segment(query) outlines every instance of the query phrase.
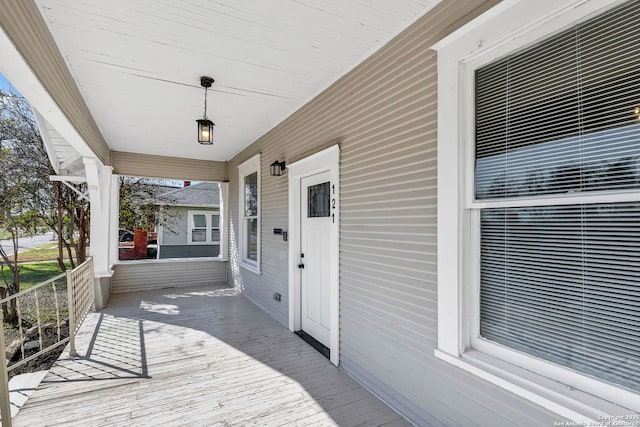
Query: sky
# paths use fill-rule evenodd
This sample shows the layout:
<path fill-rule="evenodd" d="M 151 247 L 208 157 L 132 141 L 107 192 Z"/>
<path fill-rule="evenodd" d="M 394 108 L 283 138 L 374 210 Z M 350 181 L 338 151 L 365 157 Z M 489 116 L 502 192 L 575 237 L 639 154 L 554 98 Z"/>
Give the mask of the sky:
<path fill-rule="evenodd" d="M 16 88 L 12 86 L 10 82 L 8 81 L 2 73 L 0 73 L 0 90 L 4 91 L 5 92 L 18 92 Z"/>

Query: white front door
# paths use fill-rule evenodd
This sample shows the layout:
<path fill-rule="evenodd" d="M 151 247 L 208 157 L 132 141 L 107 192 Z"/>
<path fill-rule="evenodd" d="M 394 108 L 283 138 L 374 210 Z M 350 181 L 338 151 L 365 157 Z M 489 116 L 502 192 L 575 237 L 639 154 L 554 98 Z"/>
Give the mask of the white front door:
<path fill-rule="evenodd" d="M 300 183 L 300 260 L 298 267 L 300 271 L 301 321 L 301 329 L 330 349 L 331 323 L 330 289 L 331 273 L 331 228 L 333 211 L 331 205 L 332 201 L 330 175 L 327 171 L 301 178 Z"/>

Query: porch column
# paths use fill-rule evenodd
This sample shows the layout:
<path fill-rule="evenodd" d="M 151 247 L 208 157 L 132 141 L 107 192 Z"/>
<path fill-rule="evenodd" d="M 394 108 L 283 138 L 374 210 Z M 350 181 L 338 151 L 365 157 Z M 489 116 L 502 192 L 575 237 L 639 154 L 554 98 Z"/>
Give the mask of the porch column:
<path fill-rule="evenodd" d="M 219 201 L 221 217 L 224 222 L 222 225 L 222 234 L 220 237 L 221 245 L 220 249 L 221 257 L 220 261 L 227 261 L 230 259 L 229 254 L 229 227 L 231 223 L 229 216 L 229 205 L 228 200 L 229 186 L 229 182 L 219 182 L 220 193 L 220 197 Z"/>
<path fill-rule="evenodd" d="M 113 272 L 110 265 L 111 225 L 111 201 L 112 167 L 103 165 L 99 160 L 93 157 L 83 157 L 85 167 L 89 196 L 91 204 L 90 209 L 90 254 L 93 258 L 95 280 L 94 287 L 95 303 L 96 309 L 102 309 L 105 305 L 110 293 L 110 283 Z"/>
<path fill-rule="evenodd" d="M 118 245 L 119 243 L 117 238 L 119 230 L 119 176 L 111 173 L 110 200 L 109 211 L 110 219 L 110 233 L 109 238 L 111 243 L 109 249 L 109 265 L 113 266 L 118 262 L 119 256 L 119 249 Z"/>

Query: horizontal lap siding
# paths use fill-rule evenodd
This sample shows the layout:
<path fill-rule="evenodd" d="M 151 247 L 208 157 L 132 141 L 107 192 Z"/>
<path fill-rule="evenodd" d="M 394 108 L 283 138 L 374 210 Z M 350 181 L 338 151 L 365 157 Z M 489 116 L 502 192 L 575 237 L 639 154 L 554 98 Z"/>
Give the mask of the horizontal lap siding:
<path fill-rule="evenodd" d="M 153 155 L 125 152 L 113 151 L 111 154 L 112 163 L 115 174 L 134 176 L 164 178 L 184 180 L 205 181 L 227 181 L 227 162 L 223 162 Z"/>
<path fill-rule="evenodd" d="M 201 261 L 163 262 L 133 263 L 129 264 L 125 263 L 114 266 L 114 273 L 111 284 L 111 293 L 131 292 L 166 288 L 196 286 L 209 284 L 214 285 L 227 284 L 226 275 L 227 263 L 209 260 Z"/>
<path fill-rule="evenodd" d="M 231 282 L 242 289 L 245 296 L 271 315 L 284 326 L 288 326 L 288 266 L 287 262 L 288 252 L 288 243 L 283 240 L 282 236 L 273 234 L 273 228 L 288 229 L 287 195 L 288 187 L 286 176 L 274 177 L 269 176 L 269 164 L 283 156 L 273 155 L 263 150 L 261 158 L 261 191 L 260 195 L 261 225 L 261 274 L 259 275 L 240 266 L 237 261 L 238 257 L 237 241 L 238 221 L 238 165 L 253 155 L 244 157 L 239 161 L 231 161 L 229 167 L 230 189 L 229 193 L 230 221 L 230 245 L 229 277 Z M 281 302 L 273 299 L 273 293 L 281 293 Z"/>
<path fill-rule="evenodd" d="M 220 252 L 220 245 L 196 245 L 192 244 L 178 245 L 161 245 L 159 251 L 159 259 L 184 258 L 209 257 L 218 257 Z"/>
<path fill-rule="evenodd" d="M 286 325 L 288 320 L 287 244 L 273 234 L 273 227 L 287 227 L 288 198 L 287 177 L 269 177 L 268 165 L 276 160 L 286 160 L 288 164 L 336 143 L 341 147 L 340 275 L 341 367 L 418 425 L 551 425 L 555 416 L 434 358 L 433 351 L 437 344 L 437 262 L 436 255 L 437 151 L 437 54 L 429 49 L 435 42 L 495 3 L 476 1 L 445 1 L 383 48 L 232 160 L 229 164 L 232 226 L 237 223 L 238 188 L 237 166 L 258 152 L 262 152 L 262 276 L 230 264 L 230 277 L 243 288 L 246 296 Z M 282 303 L 272 300 L 273 292 L 283 293 Z"/>

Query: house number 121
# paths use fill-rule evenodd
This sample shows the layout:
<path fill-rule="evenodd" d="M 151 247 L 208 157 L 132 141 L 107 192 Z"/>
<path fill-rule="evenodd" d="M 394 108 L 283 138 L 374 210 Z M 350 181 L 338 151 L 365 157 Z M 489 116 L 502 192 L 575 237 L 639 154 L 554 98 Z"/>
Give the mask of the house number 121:
<path fill-rule="evenodd" d="M 334 211 L 336 207 L 335 190 L 335 185 L 332 185 L 332 195 L 335 197 L 332 197 L 331 201 L 331 205 L 332 213 L 331 215 L 332 219 L 332 223 L 335 223 L 335 215 Z"/>

